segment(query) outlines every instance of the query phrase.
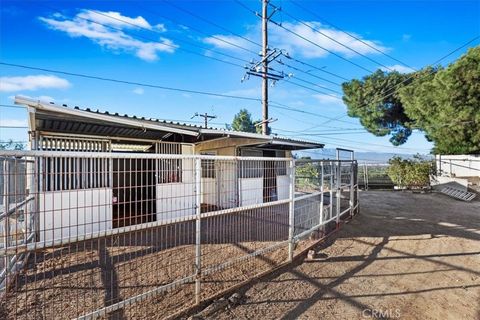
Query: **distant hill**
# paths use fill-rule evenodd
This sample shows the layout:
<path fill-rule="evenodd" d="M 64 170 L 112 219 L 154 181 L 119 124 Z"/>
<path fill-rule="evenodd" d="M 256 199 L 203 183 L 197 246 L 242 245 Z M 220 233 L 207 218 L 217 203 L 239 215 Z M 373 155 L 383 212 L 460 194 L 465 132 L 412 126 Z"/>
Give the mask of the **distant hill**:
<path fill-rule="evenodd" d="M 355 157 L 359 162 L 363 162 L 386 163 L 391 158 L 395 156 L 399 156 L 406 159 L 413 158 L 414 154 L 387 153 L 380 152 L 355 152 Z M 298 157 L 310 157 L 313 159 L 336 159 L 336 149 L 317 149 L 319 150 L 299 151 L 293 153 Z M 341 159 L 347 159 L 349 153 L 341 152 Z M 426 158 L 431 158 L 431 155 L 421 155 Z"/>

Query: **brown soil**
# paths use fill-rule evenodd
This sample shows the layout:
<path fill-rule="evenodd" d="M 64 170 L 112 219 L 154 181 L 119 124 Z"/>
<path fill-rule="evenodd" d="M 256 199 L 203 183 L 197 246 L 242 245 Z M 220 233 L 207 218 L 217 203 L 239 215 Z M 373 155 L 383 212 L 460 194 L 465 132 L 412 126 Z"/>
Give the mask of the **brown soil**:
<path fill-rule="evenodd" d="M 326 245 L 319 249 L 320 257 L 311 261 L 304 260 L 247 288 L 245 302 L 235 307 L 230 307 L 213 316 L 216 319 L 361 319 L 368 318 L 413 319 L 480 319 L 480 200 L 469 203 L 454 200 L 441 194 L 415 194 L 408 192 L 371 191 L 360 193 L 361 212 Z"/>

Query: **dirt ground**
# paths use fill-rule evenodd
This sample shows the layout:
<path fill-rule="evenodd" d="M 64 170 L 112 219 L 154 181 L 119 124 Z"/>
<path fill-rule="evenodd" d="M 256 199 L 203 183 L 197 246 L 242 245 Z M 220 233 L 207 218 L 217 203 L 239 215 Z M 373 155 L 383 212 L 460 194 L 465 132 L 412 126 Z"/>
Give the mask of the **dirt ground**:
<path fill-rule="evenodd" d="M 81 242 L 63 247 L 32 252 L 25 267 L 10 283 L 8 293 L 0 298 L 0 319 L 71 319 L 185 278 L 195 274 L 195 221 L 188 221 L 141 231 Z M 288 207 L 284 205 L 256 210 L 248 210 L 232 215 L 225 215 L 202 219 L 201 244 L 202 267 L 205 272 L 227 262 L 232 264 L 202 278 L 202 299 L 206 299 L 220 291 L 244 281 L 285 261 L 288 255 L 284 242 L 288 237 Z M 190 283 L 180 284 L 165 293 L 141 302 L 132 304 L 105 317 L 111 319 L 161 319 L 194 304 L 194 284 Z M 253 251 L 272 249 L 261 255 L 238 261 Z"/>
<path fill-rule="evenodd" d="M 253 285 L 246 290 L 244 302 L 235 307 L 229 307 L 214 315 L 213 319 L 353 319 L 376 318 L 401 319 L 480 319 L 480 203 L 478 199 L 470 203 L 458 201 L 438 193 L 418 194 L 407 192 L 369 191 L 360 194 L 361 212 L 329 241 L 319 248 L 317 257 L 313 260 L 304 260 Z"/>

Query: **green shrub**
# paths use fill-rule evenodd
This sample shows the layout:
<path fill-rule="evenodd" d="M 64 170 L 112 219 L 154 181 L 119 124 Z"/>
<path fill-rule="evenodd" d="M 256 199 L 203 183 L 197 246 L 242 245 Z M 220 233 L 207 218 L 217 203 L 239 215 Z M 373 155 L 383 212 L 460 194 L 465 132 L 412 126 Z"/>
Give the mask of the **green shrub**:
<path fill-rule="evenodd" d="M 433 162 L 429 160 L 426 160 L 417 155 L 412 159 L 403 159 L 400 157 L 394 157 L 389 160 L 389 166 L 387 170 L 387 173 L 390 178 L 397 186 L 410 188 L 411 187 L 426 187 L 430 185 L 430 176 L 433 166 Z"/>

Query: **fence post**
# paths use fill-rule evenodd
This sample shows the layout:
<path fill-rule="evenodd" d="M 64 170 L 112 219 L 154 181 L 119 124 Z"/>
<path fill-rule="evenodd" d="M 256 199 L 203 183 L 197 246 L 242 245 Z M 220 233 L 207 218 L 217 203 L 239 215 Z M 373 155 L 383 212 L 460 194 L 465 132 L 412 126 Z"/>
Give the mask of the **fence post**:
<path fill-rule="evenodd" d="M 4 246 L 6 250 L 9 246 L 10 231 L 9 218 L 9 186 L 10 182 L 9 171 L 9 166 L 8 159 L 5 157 L 3 161 L 3 194 L 4 218 L 4 227 L 5 239 Z M 8 286 L 9 268 L 9 256 L 5 255 L 4 259 L 5 273 L 5 288 L 9 287 Z"/>
<path fill-rule="evenodd" d="M 359 202 L 359 185 L 358 178 L 359 180 L 358 174 L 358 170 L 359 166 L 357 161 L 355 164 L 356 170 L 356 199 L 355 203 L 356 207 L 355 214 L 358 214 L 360 209 Z"/>
<path fill-rule="evenodd" d="M 294 202 L 295 192 L 295 158 L 290 161 L 290 170 L 289 193 L 289 239 L 288 256 L 288 260 L 291 261 L 293 260 L 294 246 L 294 208 L 295 200 Z"/>
<path fill-rule="evenodd" d="M 336 227 L 338 230 L 340 220 L 341 204 L 341 162 L 338 158 L 336 164 Z"/>
<path fill-rule="evenodd" d="M 350 211 L 350 217 L 353 217 L 354 199 L 354 168 L 355 170 L 354 163 L 354 154 L 352 151 L 351 156 L 351 161 L 350 184 L 350 197 L 349 201 Z"/>
<path fill-rule="evenodd" d="M 323 239 L 324 233 L 323 219 L 324 201 L 324 161 L 321 161 L 321 170 L 320 189 L 321 194 L 320 197 L 321 197 L 320 202 L 320 212 L 319 221 L 320 231 L 322 232 L 321 236 Z"/>
<path fill-rule="evenodd" d="M 201 159 L 194 158 L 195 172 L 195 186 L 194 191 L 195 197 L 196 219 L 196 224 L 195 231 L 196 229 L 195 248 L 195 268 L 196 272 L 195 283 L 195 303 L 199 304 L 201 300 L 201 274 L 202 276 L 201 267 Z"/>
<path fill-rule="evenodd" d="M 369 190 L 369 181 L 368 170 L 368 166 L 366 162 L 365 164 L 365 169 L 366 181 L 366 185 L 365 190 Z"/>
<path fill-rule="evenodd" d="M 332 161 L 330 161 L 330 179 L 329 198 L 329 216 L 328 220 L 332 219 L 333 217 L 333 197 L 334 181 L 335 171 L 334 166 L 334 162 Z"/>

